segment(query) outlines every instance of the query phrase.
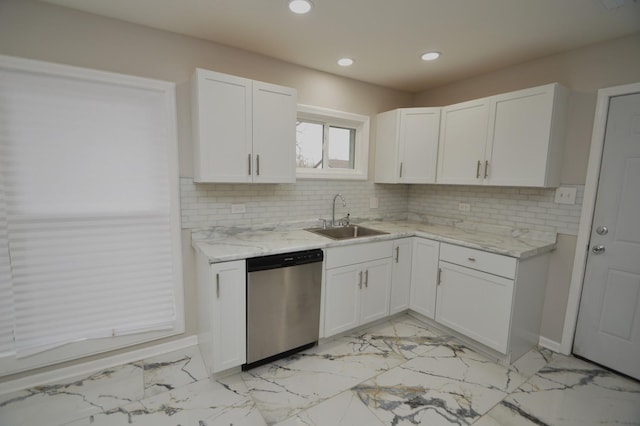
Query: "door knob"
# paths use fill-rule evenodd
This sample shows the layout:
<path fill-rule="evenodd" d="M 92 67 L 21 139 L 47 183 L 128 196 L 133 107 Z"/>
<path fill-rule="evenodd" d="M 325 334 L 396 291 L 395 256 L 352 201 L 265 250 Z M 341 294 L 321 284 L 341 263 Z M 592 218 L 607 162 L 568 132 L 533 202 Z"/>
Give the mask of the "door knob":
<path fill-rule="evenodd" d="M 608 232 L 608 228 L 605 226 L 598 226 L 596 229 L 596 233 L 600 235 L 606 235 Z"/>
<path fill-rule="evenodd" d="M 596 245 L 592 247 L 592 252 L 595 254 L 601 254 L 605 252 L 605 247 L 602 245 Z"/>

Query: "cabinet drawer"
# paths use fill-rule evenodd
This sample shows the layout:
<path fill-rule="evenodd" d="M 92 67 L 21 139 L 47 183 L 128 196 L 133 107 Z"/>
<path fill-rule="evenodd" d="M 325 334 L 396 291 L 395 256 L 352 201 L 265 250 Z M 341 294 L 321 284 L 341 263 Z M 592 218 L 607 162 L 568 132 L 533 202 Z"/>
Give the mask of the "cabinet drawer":
<path fill-rule="evenodd" d="M 512 279 L 515 278 L 517 260 L 514 258 L 487 252 L 480 250 L 453 245 L 445 243 L 441 243 L 440 250 L 440 260 L 446 261 L 452 263 L 496 275 Z"/>
<path fill-rule="evenodd" d="M 328 269 L 370 261 L 385 258 L 391 257 L 392 253 L 393 241 L 383 241 L 364 244 L 356 244 L 339 247 L 330 248 L 326 250 L 325 263 L 326 270 Z"/>

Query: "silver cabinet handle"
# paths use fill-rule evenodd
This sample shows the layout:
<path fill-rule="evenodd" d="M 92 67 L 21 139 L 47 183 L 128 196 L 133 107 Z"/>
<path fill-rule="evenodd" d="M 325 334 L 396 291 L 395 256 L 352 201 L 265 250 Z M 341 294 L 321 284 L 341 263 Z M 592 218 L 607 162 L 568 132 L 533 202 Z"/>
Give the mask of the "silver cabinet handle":
<path fill-rule="evenodd" d="M 359 273 L 359 288 L 362 289 L 362 283 L 363 273 L 361 270 Z"/>
<path fill-rule="evenodd" d="M 396 255 L 395 262 L 398 263 L 399 263 L 399 246 L 396 246 Z"/>
<path fill-rule="evenodd" d="M 252 173 L 252 158 L 251 160 L 252 155 L 250 154 L 248 154 L 248 175 L 251 175 Z"/>
<path fill-rule="evenodd" d="M 436 280 L 438 287 L 441 283 L 441 277 L 442 269 L 440 268 L 438 268 L 437 275 L 437 280 Z"/>
<path fill-rule="evenodd" d="M 403 162 L 401 162 L 400 165 L 399 177 L 402 178 L 403 170 Z"/>
<path fill-rule="evenodd" d="M 368 288 L 368 270 L 366 270 L 365 273 L 365 287 Z"/>
<path fill-rule="evenodd" d="M 485 163 L 484 178 L 486 179 L 488 176 L 488 160 L 486 160 Z"/>
<path fill-rule="evenodd" d="M 592 247 L 592 252 L 595 254 L 601 254 L 605 252 L 605 246 L 601 245 L 596 245 Z"/>
<path fill-rule="evenodd" d="M 472 257 L 468 257 L 468 260 L 472 262 L 475 262 L 476 260 L 476 258 Z"/>
<path fill-rule="evenodd" d="M 480 172 L 481 162 L 482 161 L 478 160 L 477 165 L 476 174 L 476 178 L 480 178 Z"/>
<path fill-rule="evenodd" d="M 257 155 L 256 156 L 256 175 L 259 176 L 260 174 L 260 158 L 259 154 Z"/>
<path fill-rule="evenodd" d="M 218 272 L 216 275 L 216 296 L 219 300 L 220 296 L 220 275 Z"/>

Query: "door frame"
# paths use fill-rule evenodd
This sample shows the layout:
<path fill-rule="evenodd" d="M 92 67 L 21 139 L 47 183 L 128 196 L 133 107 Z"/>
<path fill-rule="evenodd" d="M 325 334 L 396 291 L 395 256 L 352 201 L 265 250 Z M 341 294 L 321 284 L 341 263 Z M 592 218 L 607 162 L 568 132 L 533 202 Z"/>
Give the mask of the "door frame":
<path fill-rule="evenodd" d="M 603 153 L 605 133 L 609 109 L 609 102 L 612 97 L 636 93 L 640 93 L 640 82 L 606 88 L 598 90 L 595 116 L 594 121 L 584 195 L 571 280 L 560 348 L 562 354 L 568 355 L 572 352 L 583 285 L 585 274 L 589 242 L 593 220 L 602 157 Z"/>

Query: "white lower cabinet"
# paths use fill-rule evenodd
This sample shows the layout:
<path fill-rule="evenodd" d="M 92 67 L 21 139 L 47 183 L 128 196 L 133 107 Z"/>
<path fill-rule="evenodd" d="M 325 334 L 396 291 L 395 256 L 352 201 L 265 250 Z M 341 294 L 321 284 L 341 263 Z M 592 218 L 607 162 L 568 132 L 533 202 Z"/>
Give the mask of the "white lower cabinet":
<path fill-rule="evenodd" d="M 411 281 L 410 309 L 431 319 L 435 319 L 438 272 L 439 251 L 440 243 L 432 240 L 417 237 L 413 239 L 413 244 Z"/>
<path fill-rule="evenodd" d="M 393 246 L 392 281 L 391 285 L 390 308 L 390 315 L 409 310 L 411 293 L 412 256 L 413 244 L 413 238 L 405 238 L 394 241 Z"/>
<path fill-rule="evenodd" d="M 202 255 L 197 256 L 198 288 L 198 343 L 209 375 L 240 366 L 246 362 L 246 261 L 242 260 L 212 264 Z"/>
<path fill-rule="evenodd" d="M 389 315 L 390 290 L 391 280 L 391 272 L 392 268 L 391 259 L 388 258 L 366 263 L 361 265 L 363 269 L 363 282 L 361 295 L 360 316 L 360 323 L 365 324 L 385 317 Z"/>
<path fill-rule="evenodd" d="M 389 307 L 392 265 L 392 241 L 380 242 L 327 249 L 325 263 L 325 296 L 324 335 L 328 337 L 384 317 L 389 316 Z"/>
<path fill-rule="evenodd" d="M 538 343 L 544 298 L 549 255 L 541 255 L 524 259 L 518 259 L 506 256 L 444 243 L 440 243 L 440 282 L 437 289 L 436 321 L 501 353 L 506 355 L 513 361 L 521 356 Z"/>
<path fill-rule="evenodd" d="M 508 336 L 514 281 L 446 262 L 440 262 L 441 274 L 437 300 L 436 321 L 496 350 L 502 353 L 507 353 Z"/>

